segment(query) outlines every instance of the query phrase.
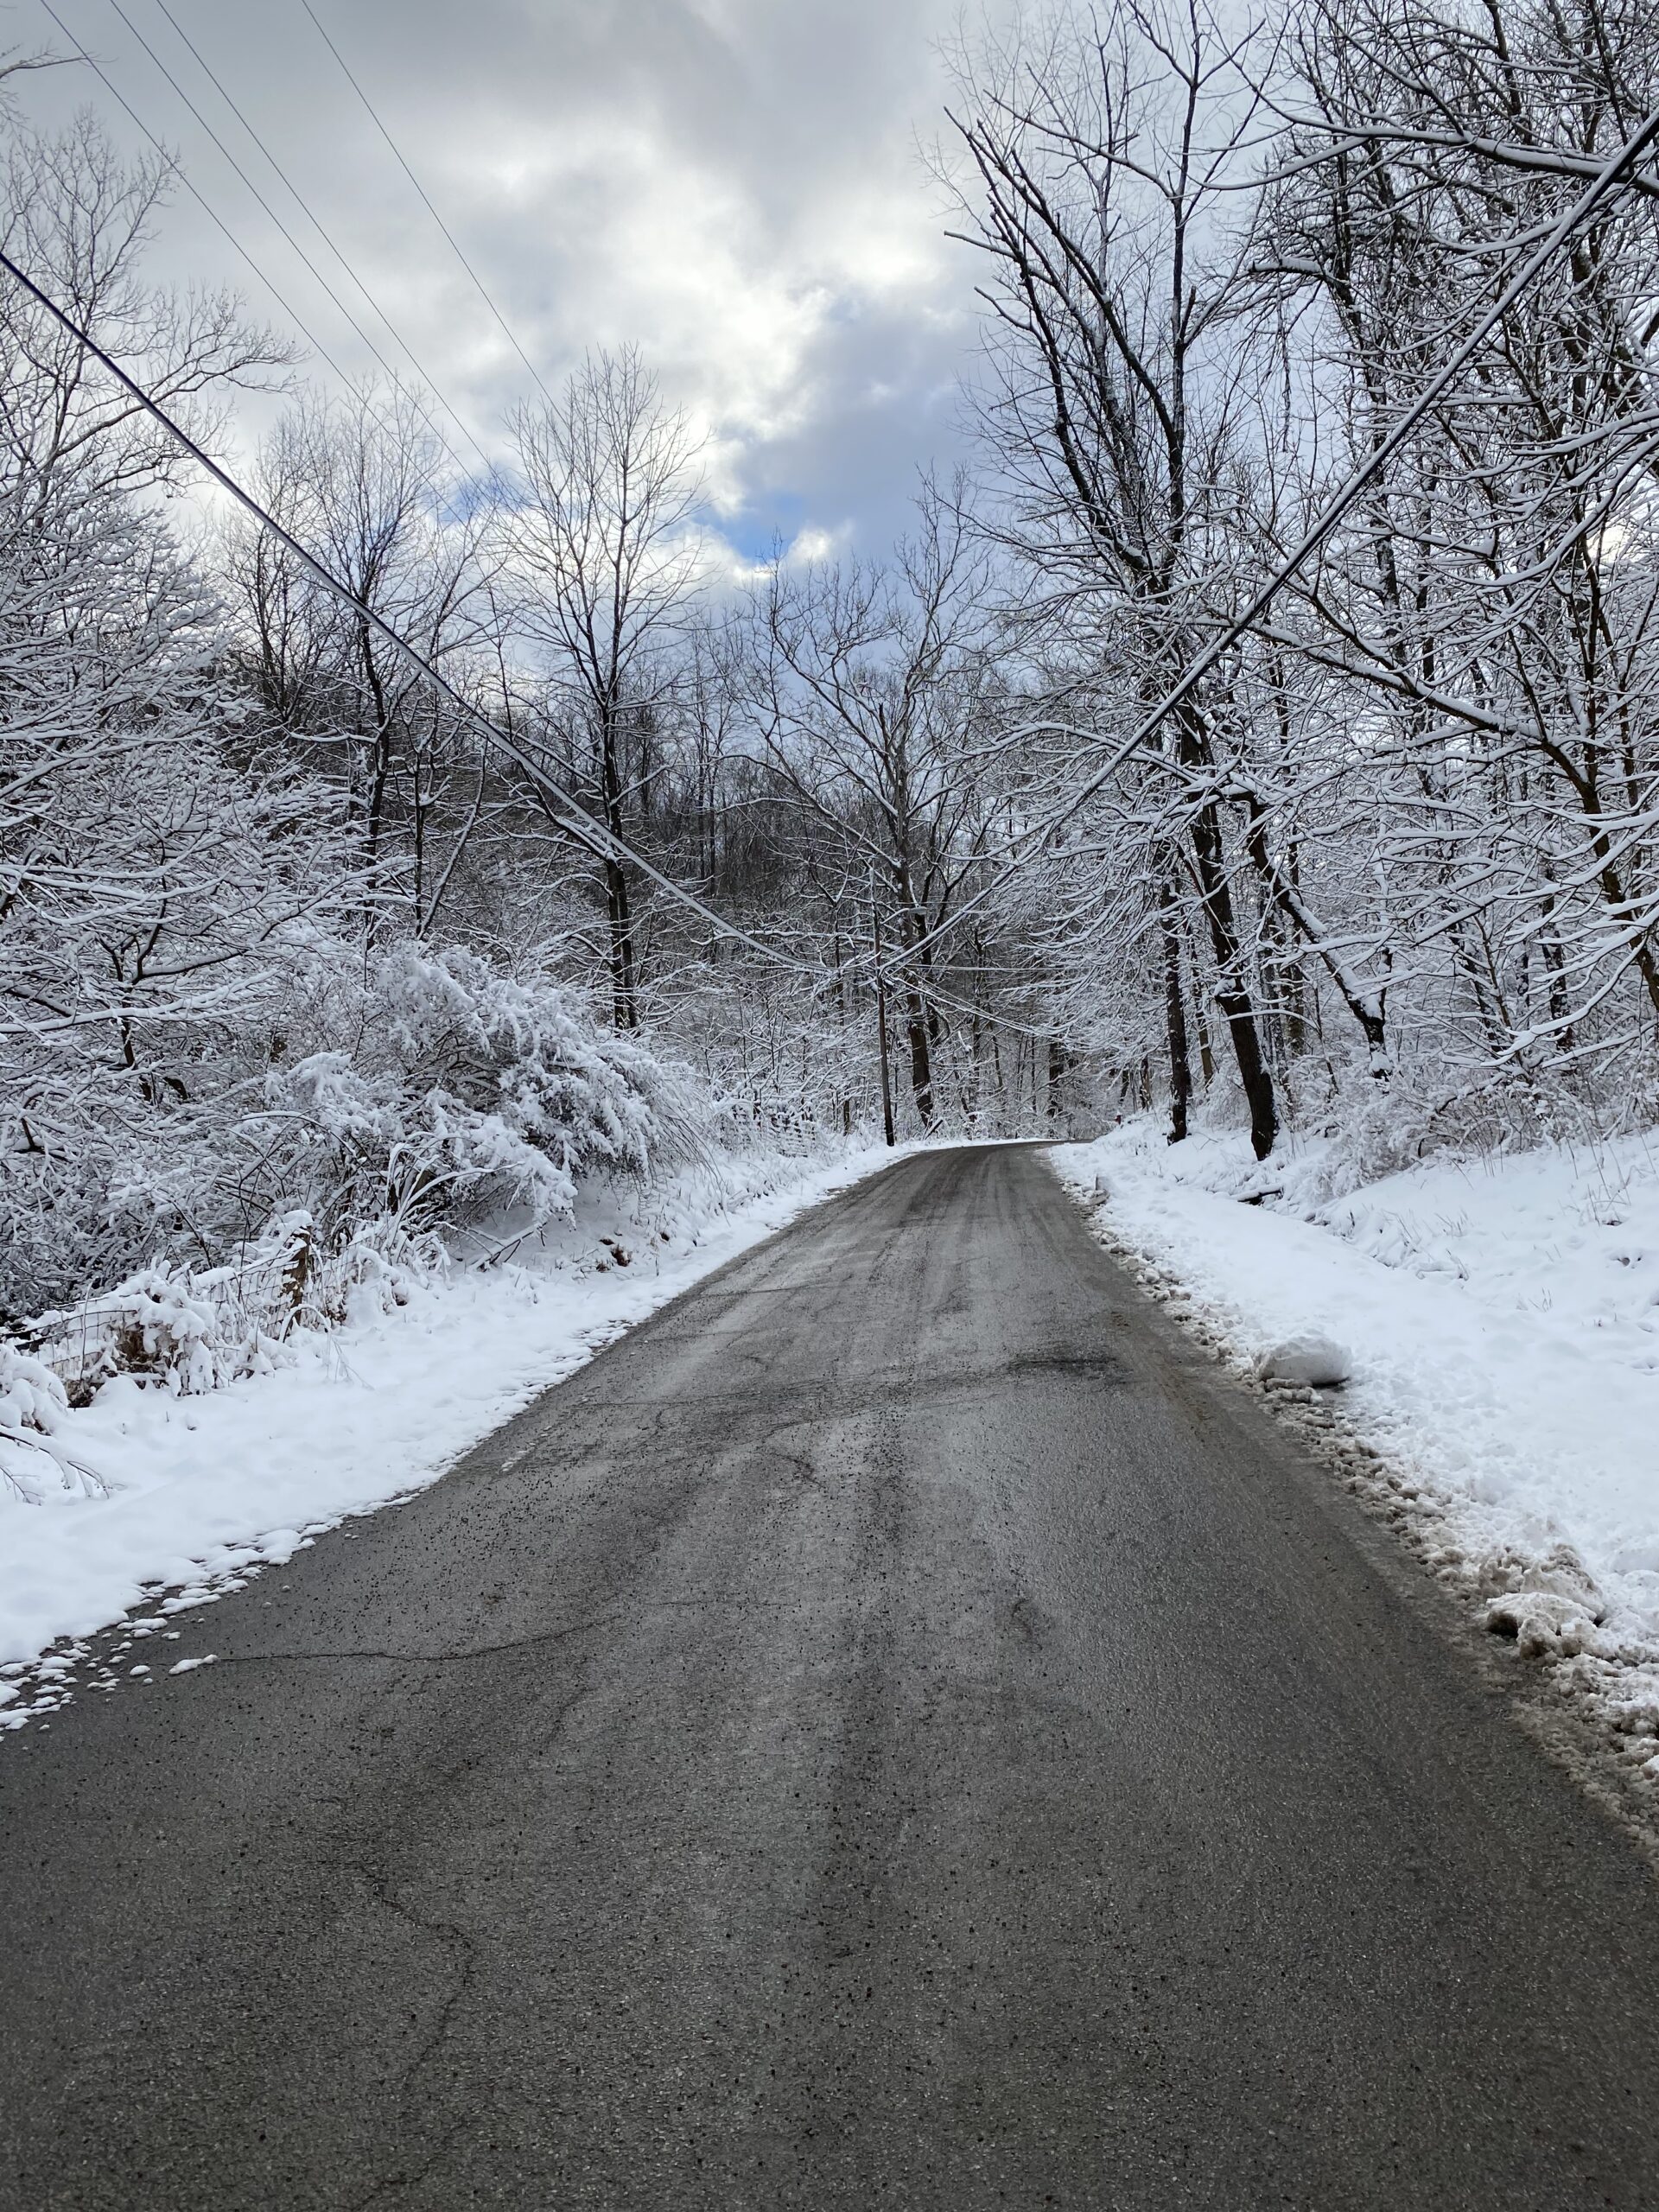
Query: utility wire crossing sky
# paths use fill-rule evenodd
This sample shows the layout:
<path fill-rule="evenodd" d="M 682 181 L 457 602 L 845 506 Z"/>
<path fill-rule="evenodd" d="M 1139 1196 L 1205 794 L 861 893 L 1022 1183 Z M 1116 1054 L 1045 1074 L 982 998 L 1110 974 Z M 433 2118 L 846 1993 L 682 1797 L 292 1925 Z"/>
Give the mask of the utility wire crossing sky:
<path fill-rule="evenodd" d="M 785 544 L 880 551 L 905 525 L 917 470 L 957 455 L 956 381 L 974 339 L 969 270 L 950 241 L 918 149 L 938 126 L 944 86 L 936 46 L 955 20 L 945 0 L 781 9 L 767 0 L 631 0 L 627 7 L 483 0 L 461 12 L 423 0 L 303 0 L 299 12 L 200 0 L 16 0 L 10 43 L 65 56 L 67 66 L 22 79 L 25 110 L 47 123 L 90 104 L 132 152 L 159 143 L 177 154 L 185 180 L 162 219 L 149 266 L 178 284 L 235 283 L 256 312 L 305 339 L 308 374 L 328 387 L 399 373 L 428 387 L 435 429 L 469 474 L 500 451 L 499 424 L 512 402 L 556 386 L 588 348 L 633 342 L 704 435 L 710 524 L 736 563 Z"/>

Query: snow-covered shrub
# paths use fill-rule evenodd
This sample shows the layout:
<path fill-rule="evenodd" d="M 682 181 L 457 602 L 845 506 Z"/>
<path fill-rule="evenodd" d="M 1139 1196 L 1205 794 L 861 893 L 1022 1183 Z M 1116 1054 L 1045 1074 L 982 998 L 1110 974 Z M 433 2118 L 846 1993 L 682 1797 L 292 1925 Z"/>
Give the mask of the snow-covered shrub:
<path fill-rule="evenodd" d="M 412 1234 L 396 1220 L 385 1217 L 354 1227 L 331 1252 L 314 1230 L 311 1247 L 312 1262 L 302 1298 L 292 1309 L 294 1323 L 301 1326 L 327 1328 L 363 1320 L 409 1303 L 417 1287 L 443 1274 L 449 1262 L 441 1240 L 432 1232 Z"/>
<path fill-rule="evenodd" d="M 666 1068 L 643 1046 L 601 1031 L 582 1004 L 549 980 L 507 976 L 471 950 L 399 942 L 381 952 L 355 990 L 330 989 L 320 1026 L 337 1039 L 272 1071 L 265 1082 L 266 1121 L 292 1197 L 302 1197 L 331 1232 L 385 1217 L 410 1232 L 518 1208 L 534 1224 L 571 1212 L 581 1178 L 596 1174 L 645 1174 L 659 1151 L 672 1154 L 691 1137 L 696 1113 L 688 1079 Z"/>
<path fill-rule="evenodd" d="M 183 1268 L 162 1263 L 139 1270 L 107 1293 L 63 1311 L 44 1313 L 29 1325 L 28 1334 L 63 1402 L 72 1408 L 88 1405 L 104 1384 L 119 1375 L 162 1386 L 178 1395 L 204 1393 L 245 1375 L 271 1372 L 284 1355 L 278 1340 L 287 1326 L 269 1269 L 256 1263 L 193 1273 Z"/>
<path fill-rule="evenodd" d="M 228 1378 L 229 1362 L 213 1304 L 194 1294 L 190 1278 L 182 1272 L 156 1267 L 135 1274 L 111 1293 L 106 1306 L 117 1319 L 111 1340 L 117 1371 L 156 1376 L 178 1395 L 207 1392 Z"/>
<path fill-rule="evenodd" d="M 308 835 L 293 788 L 271 847 L 251 833 L 236 849 L 241 876 L 273 875 L 212 892 L 247 923 L 247 942 L 189 923 L 190 886 L 161 882 L 153 895 L 168 924 L 160 939 L 181 969 L 211 975 L 211 999 L 169 1003 L 172 983 L 139 987 L 143 1021 L 15 1036 L 0 1090 L 0 1308 L 20 1319 L 49 1303 L 73 1305 L 149 1265 L 209 1268 L 236 1262 L 296 1211 L 313 1217 L 317 1256 L 334 1261 L 359 1227 L 385 1219 L 409 1236 L 515 1209 L 530 1225 L 569 1212 L 583 1176 L 634 1175 L 694 1149 L 715 1108 L 641 1045 L 605 1033 L 581 999 L 543 976 L 513 977 L 468 949 L 396 942 L 373 953 L 300 912 L 308 888 L 298 872 Z M 67 912 L 0 929 L 18 988 L 73 1004 L 93 990 L 65 971 L 80 923 Z M 158 816 L 130 816 L 162 842 Z M 406 1252 L 392 1263 L 427 1266 Z M 169 773 L 164 746 L 154 771 Z"/>
<path fill-rule="evenodd" d="M 30 1503 L 40 1497 L 42 1482 L 97 1495 L 105 1488 L 100 1478 L 68 1450 L 62 1433 L 68 1408 L 68 1397 L 60 1378 L 42 1361 L 12 1343 L 0 1338 L 0 1491 Z"/>
<path fill-rule="evenodd" d="M 67 1397 L 62 1381 L 41 1360 L 0 1338 L 0 1429 L 19 1432 L 27 1429 L 44 1434 L 54 1433 L 67 1409 Z"/>
<path fill-rule="evenodd" d="M 204 1393 L 245 1374 L 271 1371 L 281 1349 L 258 1312 L 241 1295 L 223 1296 L 234 1271 L 222 1268 L 194 1275 L 182 1268 L 159 1265 L 137 1272 L 86 1307 L 64 1319 L 73 1341 L 75 1324 L 92 1348 L 79 1383 L 92 1389 L 117 1373 L 150 1378 L 178 1395 Z"/>

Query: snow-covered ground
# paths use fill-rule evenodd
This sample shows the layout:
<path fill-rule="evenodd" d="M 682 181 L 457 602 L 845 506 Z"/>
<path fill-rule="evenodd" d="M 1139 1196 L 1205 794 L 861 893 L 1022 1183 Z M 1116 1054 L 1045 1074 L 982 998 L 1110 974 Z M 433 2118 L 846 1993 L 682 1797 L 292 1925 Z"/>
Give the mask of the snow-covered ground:
<path fill-rule="evenodd" d="M 1659 1775 L 1659 1137 L 1462 1161 L 1440 1157 L 1357 1189 L 1345 1188 L 1337 1147 L 1291 1141 L 1263 1169 L 1238 1135 L 1198 1135 L 1174 1148 L 1141 1122 L 1051 1154 L 1063 1178 L 1095 1211 L 1099 1228 L 1242 1362 L 1263 1363 L 1286 1338 L 1311 1332 L 1335 1340 L 1352 1372 L 1337 1402 L 1339 1424 L 1380 1454 L 1389 1502 L 1407 1516 L 1432 1565 L 1478 1603 L 1489 1624 L 1557 1666 L 1623 1734 L 1630 1764 Z"/>
<path fill-rule="evenodd" d="M 828 1160 L 747 1160 L 634 1198 L 592 1193 L 533 1264 L 456 1275 L 416 1290 L 409 1305 L 337 1332 L 295 1339 L 292 1363 L 205 1395 L 178 1396 L 118 1376 L 83 1410 L 67 1415 L 59 1440 L 108 1485 L 104 1497 L 36 1481 L 27 1497 L 0 1483 L 0 1729 L 56 1701 L 50 1675 L 68 1673 L 70 1657 L 55 1662 L 44 1683 L 30 1662 L 54 1643 L 88 1637 L 143 1602 L 158 1626 L 167 1614 L 237 1586 L 260 1566 L 281 1562 L 325 1529 L 425 1486 L 476 1441 L 639 1319 L 812 1205 L 895 1158 L 879 1147 L 842 1152 Z"/>

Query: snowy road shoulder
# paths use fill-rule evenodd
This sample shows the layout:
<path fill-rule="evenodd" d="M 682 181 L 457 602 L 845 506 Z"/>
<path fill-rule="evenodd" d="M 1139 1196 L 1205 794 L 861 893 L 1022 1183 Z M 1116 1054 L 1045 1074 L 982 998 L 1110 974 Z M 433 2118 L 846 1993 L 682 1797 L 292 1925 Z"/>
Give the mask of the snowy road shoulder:
<path fill-rule="evenodd" d="M 1344 1355 L 1351 1374 L 1338 1395 L 1268 1384 L 1298 1417 L 1337 1439 L 1352 1486 L 1405 1522 L 1430 1567 L 1477 1605 L 1486 1624 L 1553 1667 L 1562 1686 L 1591 1697 L 1632 1771 L 1659 1783 L 1659 1166 L 1643 1142 L 1462 1164 L 1439 1161 L 1335 1198 L 1321 1196 L 1317 1147 L 1263 1175 L 1234 1140 L 1201 1136 L 1170 1151 L 1157 1134 L 1133 1127 L 1089 1145 L 1053 1147 L 1051 1160 L 1109 1243 L 1236 1366 L 1257 1376 L 1287 1344 L 1320 1339 Z"/>
<path fill-rule="evenodd" d="M 0 1495 L 0 1730 L 62 1703 L 77 1675 L 74 1644 L 138 1610 L 139 1641 L 169 1638 L 169 1618 L 286 1560 L 326 1529 L 424 1488 L 480 1440 L 627 1329 L 816 1204 L 893 1161 L 895 1154 L 873 1147 L 822 1161 L 778 1164 L 762 1190 L 734 1204 L 706 1189 L 579 1217 L 550 1263 L 454 1277 L 418 1290 L 408 1306 L 358 1326 L 299 1341 L 292 1363 L 202 1395 L 175 1397 L 119 1377 L 71 1421 L 74 1450 L 107 1484 L 107 1496 L 57 1487 L 31 1501 Z M 149 1676 L 126 1653 L 120 1672 Z M 115 1687 L 113 1660 L 97 1686 Z"/>

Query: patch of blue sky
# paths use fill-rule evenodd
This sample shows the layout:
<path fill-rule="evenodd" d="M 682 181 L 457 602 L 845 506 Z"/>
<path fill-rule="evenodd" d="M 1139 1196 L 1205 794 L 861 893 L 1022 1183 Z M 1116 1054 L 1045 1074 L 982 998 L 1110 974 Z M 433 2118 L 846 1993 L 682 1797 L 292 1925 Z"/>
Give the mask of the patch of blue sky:
<path fill-rule="evenodd" d="M 771 558 L 777 543 L 787 546 L 798 534 L 805 520 L 805 502 L 798 493 L 770 489 L 747 500 L 742 507 L 715 518 L 715 527 L 743 561 L 760 562 Z"/>

